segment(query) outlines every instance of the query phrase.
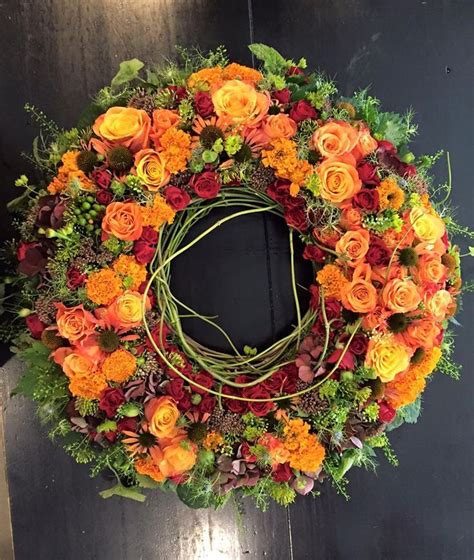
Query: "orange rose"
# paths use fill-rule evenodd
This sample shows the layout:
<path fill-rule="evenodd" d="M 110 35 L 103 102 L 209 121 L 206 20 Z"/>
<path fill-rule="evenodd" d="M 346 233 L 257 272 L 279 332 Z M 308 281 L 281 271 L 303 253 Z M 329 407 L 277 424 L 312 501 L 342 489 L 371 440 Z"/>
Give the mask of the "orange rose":
<path fill-rule="evenodd" d="M 358 230 L 347 231 L 337 242 L 335 250 L 341 257 L 341 261 L 346 263 L 350 266 L 353 267 L 357 266 L 360 262 L 362 262 L 369 249 L 370 237 L 369 232 L 363 228 Z"/>
<path fill-rule="evenodd" d="M 329 158 L 318 166 L 317 171 L 321 182 L 320 193 L 321 197 L 336 205 L 339 205 L 346 200 L 352 198 L 360 189 L 362 184 L 355 166 L 356 162 L 353 156 L 349 154 L 336 158 Z"/>
<path fill-rule="evenodd" d="M 359 265 L 355 268 L 352 281 L 343 286 L 341 292 L 341 300 L 345 308 L 358 313 L 369 313 L 375 310 L 377 303 L 377 293 L 376 289 L 371 282 L 371 270 L 369 265 Z"/>
<path fill-rule="evenodd" d="M 160 143 L 159 141 L 162 135 L 170 128 L 178 124 L 180 120 L 179 114 L 175 111 L 167 109 L 158 109 L 153 112 L 152 121 L 152 132 L 150 136 L 156 146 L 158 147 Z"/>
<path fill-rule="evenodd" d="M 257 125 L 266 116 L 270 104 L 270 100 L 267 94 L 257 92 L 254 86 L 239 80 L 230 80 L 212 94 L 212 101 L 217 115 L 229 120 L 231 124 L 242 125 L 246 125 L 250 127 Z"/>
<path fill-rule="evenodd" d="M 125 330 L 129 330 L 138 326 L 142 323 L 143 317 L 143 310 L 142 305 L 143 299 L 143 295 L 135 291 L 125 291 L 121 296 L 117 297 L 115 301 L 110 305 L 107 311 L 107 317 L 113 327 Z M 147 302 L 147 306 L 149 309 L 149 302 Z"/>
<path fill-rule="evenodd" d="M 83 304 L 74 307 L 68 308 L 61 303 L 56 304 L 57 312 L 56 319 L 59 335 L 72 343 L 76 343 L 94 332 L 97 321 L 92 313 L 84 309 Z"/>
<path fill-rule="evenodd" d="M 297 128 L 296 122 L 287 115 L 282 113 L 279 114 L 267 116 L 263 122 L 262 129 L 263 134 L 270 140 L 278 138 L 291 138 L 296 134 Z"/>
<path fill-rule="evenodd" d="M 401 336 L 408 347 L 415 348 L 421 347 L 427 350 L 431 349 L 434 345 L 436 340 L 441 330 L 432 317 L 425 317 L 411 322 Z"/>
<path fill-rule="evenodd" d="M 406 313 L 410 311 L 414 311 L 420 303 L 422 298 L 416 285 L 410 280 L 404 280 L 396 278 L 388 281 L 382 292 L 382 302 L 387 308 L 396 313 Z"/>
<path fill-rule="evenodd" d="M 377 328 L 386 328 L 386 322 L 390 314 L 386 309 L 379 305 L 377 305 L 375 309 L 371 312 L 367 314 L 363 317 L 362 326 L 366 331 L 371 331 Z"/>
<path fill-rule="evenodd" d="M 120 145 L 127 147 L 134 153 L 148 146 L 148 139 L 150 131 L 150 118 L 145 111 L 129 107 L 112 107 L 104 114 L 99 116 L 96 120 L 93 126 L 93 132 L 109 146 Z"/>
<path fill-rule="evenodd" d="M 428 283 L 439 284 L 445 281 L 447 274 L 447 270 L 441 261 L 441 257 L 437 254 L 431 253 L 427 253 L 422 255 L 419 259 L 415 273 L 418 280 L 422 283 Z"/>
<path fill-rule="evenodd" d="M 132 202 L 113 202 L 107 206 L 105 214 L 102 221 L 102 228 L 105 233 L 116 237 L 125 241 L 135 241 L 142 235 L 142 215 L 140 206 Z"/>
<path fill-rule="evenodd" d="M 149 191 L 155 191 L 164 186 L 169 182 L 170 174 L 166 169 L 166 161 L 161 154 L 151 149 L 145 149 L 138 152 L 135 156 L 136 175 L 147 187 Z"/>
<path fill-rule="evenodd" d="M 95 365 L 93 361 L 85 356 L 77 353 L 76 352 L 72 352 L 63 359 L 62 366 L 63 370 L 67 377 L 71 378 L 78 376 L 82 376 L 86 377 L 92 374 L 95 369 Z"/>
<path fill-rule="evenodd" d="M 365 157 L 374 151 L 378 146 L 378 142 L 371 136 L 370 131 L 367 127 L 363 127 L 359 132 L 357 143 L 355 147 L 351 152 L 357 161 Z"/>
<path fill-rule="evenodd" d="M 384 335 L 380 337 L 370 340 L 365 361 L 365 365 L 373 368 L 382 382 L 386 383 L 390 381 L 399 373 L 406 370 L 409 366 L 410 362 L 410 352 L 404 345 L 399 343 L 393 335 Z"/>
<path fill-rule="evenodd" d="M 150 432 L 158 438 L 172 438 L 177 432 L 176 423 L 180 415 L 175 400 L 168 396 L 165 396 L 151 399 L 145 406 L 145 416 L 148 422 L 148 428 Z"/>
<path fill-rule="evenodd" d="M 443 321 L 447 316 L 451 315 L 453 310 L 455 310 L 455 303 L 452 296 L 448 291 L 443 289 L 438 291 L 433 294 L 426 296 L 425 301 L 425 307 L 433 316 L 438 321 Z"/>
<path fill-rule="evenodd" d="M 362 223 L 362 216 L 359 210 L 356 209 L 349 206 L 342 210 L 340 218 L 340 224 L 344 229 L 348 230 L 357 229 L 361 227 Z"/>
<path fill-rule="evenodd" d="M 168 478 L 180 475 L 191 469 L 196 464 L 196 447 L 189 439 L 184 439 L 178 442 L 173 443 L 163 449 L 163 457 L 159 464 L 159 467 L 164 476 Z"/>
<path fill-rule="evenodd" d="M 445 234 L 445 225 L 443 221 L 436 213 L 432 213 L 420 207 L 415 207 L 410 211 L 409 218 L 416 237 L 423 242 L 434 243 L 440 239 Z"/>
<path fill-rule="evenodd" d="M 357 143 L 359 135 L 357 130 L 348 123 L 343 121 L 334 120 L 327 123 L 315 131 L 312 137 L 312 144 L 314 148 L 320 152 L 322 156 L 327 158 L 334 157 L 338 157 L 344 154 L 349 153 L 353 150 Z"/>

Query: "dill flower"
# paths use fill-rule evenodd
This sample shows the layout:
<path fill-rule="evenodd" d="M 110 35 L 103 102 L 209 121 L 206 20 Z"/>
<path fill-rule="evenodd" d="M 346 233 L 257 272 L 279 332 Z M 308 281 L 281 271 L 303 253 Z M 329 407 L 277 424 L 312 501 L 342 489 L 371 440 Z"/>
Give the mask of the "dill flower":
<path fill-rule="evenodd" d="M 103 269 L 92 273 L 86 281 L 86 293 L 88 298 L 93 302 L 99 305 L 109 305 L 117 297 L 122 294 L 122 283 L 120 279 L 114 271 L 108 268 Z"/>
<path fill-rule="evenodd" d="M 187 133 L 174 127 L 169 127 L 160 139 L 160 143 L 163 150 L 162 155 L 165 161 L 165 167 L 171 174 L 175 174 L 185 170 L 187 163 L 191 156 L 191 151 L 190 147 L 191 143 L 191 138 Z"/>
<path fill-rule="evenodd" d="M 333 297 L 340 300 L 343 288 L 348 282 L 339 267 L 333 264 L 327 264 L 317 274 L 316 279 L 323 289 L 325 297 Z"/>
<path fill-rule="evenodd" d="M 174 220 L 175 212 L 166 202 L 164 198 L 158 195 L 155 195 L 152 206 L 141 207 L 143 226 L 150 226 L 157 230 L 165 223 L 171 224 Z"/>
<path fill-rule="evenodd" d="M 389 178 L 382 181 L 376 189 L 379 195 L 379 203 L 381 210 L 389 209 L 396 210 L 400 209 L 405 200 L 405 194 L 394 179 Z"/>
<path fill-rule="evenodd" d="M 135 373 L 137 366 L 135 356 L 126 350 L 122 349 L 118 349 L 110 354 L 104 361 L 102 365 L 102 372 L 107 380 L 121 383 L 127 380 Z"/>
<path fill-rule="evenodd" d="M 146 279 L 147 273 L 146 266 L 139 264 L 133 256 L 123 254 L 113 263 L 112 267 L 115 272 L 124 279 L 124 283 L 127 283 L 127 289 L 133 290 L 137 290 Z"/>

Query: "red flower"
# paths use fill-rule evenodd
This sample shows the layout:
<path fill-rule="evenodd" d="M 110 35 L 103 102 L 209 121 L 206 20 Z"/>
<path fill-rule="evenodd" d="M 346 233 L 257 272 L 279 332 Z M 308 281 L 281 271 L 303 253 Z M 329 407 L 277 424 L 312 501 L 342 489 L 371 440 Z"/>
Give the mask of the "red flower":
<path fill-rule="evenodd" d="M 340 369 L 355 370 L 355 360 L 354 356 L 351 351 L 347 350 L 344 355 L 344 356 L 339 364 L 338 368 Z M 344 349 L 337 349 L 327 358 L 327 363 L 336 364 L 341 356 Z"/>
<path fill-rule="evenodd" d="M 369 249 L 366 255 L 366 259 L 368 263 L 372 266 L 379 266 L 388 265 L 392 254 L 391 250 L 387 247 L 384 241 L 377 237 L 372 237 L 370 243 Z"/>
<path fill-rule="evenodd" d="M 42 334 L 45 329 L 47 325 L 40 320 L 37 314 L 32 314 L 27 316 L 25 320 L 26 321 L 26 325 L 30 332 L 32 337 L 36 339 L 40 339 Z"/>
<path fill-rule="evenodd" d="M 117 426 L 117 431 L 119 432 L 128 431 L 135 432 L 137 428 L 137 422 L 136 418 L 132 418 L 126 417 L 119 420 L 118 419 Z"/>
<path fill-rule="evenodd" d="M 324 262 L 326 259 L 326 252 L 321 249 L 316 245 L 306 245 L 303 254 L 303 259 L 314 261 L 320 263 Z"/>
<path fill-rule="evenodd" d="M 349 347 L 350 352 L 357 356 L 362 356 L 366 354 L 368 345 L 368 339 L 364 334 L 358 333 L 353 338 Z"/>
<path fill-rule="evenodd" d="M 155 252 L 156 247 L 142 240 L 139 240 L 134 243 L 133 248 L 133 252 L 136 259 L 138 263 L 143 264 L 147 264 L 151 262 L 154 258 Z"/>
<path fill-rule="evenodd" d="M 153 227 L 149 226 L 145 226 L 142 230 L 142 233 L 139 239 L 145 241 L 150 244 L 155 245 L 157 244 L 158 240 L 158 233 Z"/>
<path fill-rule="evenodd" d="M 392 422 L 396 415 L 396 410 L 392 407 L 385 401 L 383 401 L 379 403 L 379 415 L 378 417 L 381 422 L 388 423 Z"/>
<path fill-rule="evenodd" d="M 273 472 L 272 475 L 272 479 L 274 482 L 281 483 L 289 482 L 290 479 L 294 476 L 291 468 L 288 462 L 283 464 L 279 464 Z"/>
<path fill-rule="evenodd" d="M 166 393 L 172 397 L 177 403 L 183 398 L 185 394 L 184 385 L 184 380 L 181 378 L 174 378 L 168 382 L 165 388 Z"/>
<path fill-rule="evenodd" d="M 266 191 L 268 196 L 283 206 L 286 206 L 290 196 L 290 182 L 282 179 L 277 179 L 267 187 Z"/>
<path fill-rule="evenodd" d="M 371 185 L 377 185 L 381 182 L 377 175 L 377 171 L 375 166 L 367 162 L 363 162 L 357 166 L 357 171 L 360 179 L 364 184 Z"/>
<path fill-rule="evenodd" d="M 255 385 L 257 386 L 248 387 L 244 388 L 242 393 L 245 398 L 254 399 L 267 399 L 271 397 L 270 393 L 261 385 Z M 252 401 L 248 403 L 249 410 L 256 416 L 266 416 L 275 406 L 272 401 L 258 402 L 252 402 Z"/>
<path fill-rule="evenodd" d="M 244 401 L 235 399 L 224 399 L 225 404 L 228 410 L 231 412 L 239 414 L 243 414 L 247 411 L 248 407 L 248 403 Z M 224 386 L 222 390 L 223 394 L 235 396 L 239 396 L 239 392 L 233 388 L 229 386 Z"/>
<path fill-rule="evenodd" d="M 284 89 L 273 92 L 273 97 L 278 101 L 283 104 L 286 104 L 290 102 L 291 94 L 290 90 L 286 88 L 284 88 Z"/>
<path fill-rule="evenodd" d="M 284 213 L 284 217 L 288 225 L 301 232 L 303 232 L 307 230 L 309 226 L 307 221 L 307 217 L 306 212 L 304 208 L 304 203 L 298 207 L 286 209 Z"/>
<path fill-rule="evenodd" d="M 257 461 L 257 457 L 250 451 L 250 447 L 248 443 L 244 442 L 240 447 L 238 451 L 238 455 L 240 455 L 245 462 L 250 463 L 254 463 Z"/>
<path fill-rule="evenodd" d="M 274 372 L 270 377 L 262 383 L 263 387 L 272 394 L 285 393 L 290 393 L 294 392 L 298 378 L 298 369 L 295 364 L 288 364 L 279 370 Z"/>
<path fill-rule="evenodd" d="M 307 119 L 316 119 L 318 115 L 316 109 L 307 101 L 303 99 L 294 103 L 290 111 L 289 115 L 294 121 L 298 123 Z"/>
<path fill-rule="evenodd" d="M 99 188 L 104 189 L 108 188 L 111 182 L 112 176 L 107 170 L 103 169 L 95 169 L 91 174 L 92 177 L 99 187 Z"/>
<path fill-rule="evenodd" d="M 212 199 L 216 197 L 221 187 L 219 180 L 219 175 L 215 172 L 211 171 L 207 171 L 200 174 L 193 175 L 190 182 L 190 186 L 199 197 L 206 199 Z"/>
<path fill-rule="evenodd" d="M 202 91 L 198 91 L 194 97 L 194 104 L 196 111 L 201 117 L 205 118 L 211 116 L 214 111 L 214 108 L 210 94 L 207 92 Z"/>
<path fill-rule="evenodd" d="M 66 277 L 66 284 L 69 289 L 73 290 L 83 286 L 87 277 L 86 274 L 81 273 L 78 269 L 72 266 L 67 270 Z"/>
<path fill-rule="evenodd" d="M 304 75 L 304 74 L 303 70 L 295 66 L 290 66 L 287 71 L 286 74 L 287 76 Z"/>
<path fill-rule="evenodd" d="M 320 295 L 319 288 L 317 285 L 311 284 L 309 287 L 309 291 L 311 295 L 310 300 L 310 305 L 311 309 L 315 310 L 319 310 L 320 302 Z"/>
<path fill-rule="evenodd" d="M 207 388 L 212 388 L 213 384 L 213 377 L 207 372 L 202 371 L 192 376 L 192 380 L 201 385 Z M 192 388 L 193 391 L 200 394 L 208 394 L 208 392 L 193 385 Z"/>
<path fill-rule="evenodd" d="M 174 104 L 177 105 L 187 96 L 187 93 L 185 88 L 181 86 L 169 85 L 166 89 L 172 92 L 174 95 L 173 94 L 174 100 Z"/>
<path fill-rule="evenodd" d="M 166 202 L 176 211 L 180 211 L 184 209 L 189 205 L 191 198 L 189 194 L 185 190 L 175 186 L 170 186 L 165 190 L 165 194 Z"/>
<path fill-rule="evenodd" d="M 192 406 L 192 404 L 191 397 L 189 393 L 185 393 L 183 397 L 178 403 L 178 407 L 180 411 L 185 412 L 189 410 Z"/>
<path fill-rule="evenodd" d="M 370 213 L 376 212 L 379 208 L 379 194 L 375 189 L 371 189 L 363 188 L 357 193 L 355 195 L 352 202 L 354 207 L 358 209 L 363 210 Z"/>
<path fill-rule="evenodd" d="M 37 243 L 27 243 L 23 241 L 19 243 L 17 250 L 17 257 L 18 261 L 20 261 L 24 260 L 29 249 L 30 249 L 41 246 Z"/>
<path fill-rule="evenodd" d="M 104 190 L 104 189 L 96 192 L 96 199 L 97 203 L 102 205 L 106 205 L 110 204 L 113 198 L 113 193 L 108 190 Z"/>
<path fill-rule="evenodd" d="M 216 398 L 209 394 L 205 394 L 207 395 L 204 395 L 201 401 L 198 406 L 199 412 L 202 414 L 210 414 L 214 409 L 216 405 Z"/>
<path fill-rule="evenodd" d="M 123 391 L 119 388 L 108 388 L 103 390 L 100 396 L 99 405 L 99 409 L 105 412 L 108 417 L 110 418 L 114 417 L 118 409 L 125 401 L 125 397 Z"/>

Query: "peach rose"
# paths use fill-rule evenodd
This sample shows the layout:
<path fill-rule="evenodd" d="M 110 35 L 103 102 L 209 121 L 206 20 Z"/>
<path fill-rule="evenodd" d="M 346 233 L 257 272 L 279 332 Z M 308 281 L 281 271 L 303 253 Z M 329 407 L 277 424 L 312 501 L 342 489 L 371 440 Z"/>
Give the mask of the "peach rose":
<path fill-rule="evenodd" d="M 371 282 L 371 270 L 369 265 L 358 265 L 354 271 L 352 281 L 344 285 L 341 291 L 341 300 L 344 307 L 357 313 L 369 313 L 375 311 L 377 304 L 377 293 L 376 289 Z"/>
<path fill-rule="evenodd" d="M 110 147 L 117 145 L 128 147 L 133 153 L 147 147 L 151 123 L 150 118 L 145 111 L 129 107 L 112 107 L 104 114 L 99 116 L 96 120 L 93 126 L 93 132 L 100 138 Z"/>
<path fill-rule="evenodd" d="M 382 292 L 382 302 L 387 308 L 396 313 L 406 313 L 410 311 L 414 311 L 419 305 L 422 298 L 416 285 L 410 280 L 404 280 L 397 278 L 388 281 Z"/>
<path fill-rule="evenodd" d="M 442 219 L 437 214 L 429 212 L 427 210 L 420 207 L 415 207 L 410 212 L 409 218 L 416 237 L 423 242 L 434 243 L 440 239 L 445 234 L 445 225 Z"/>
<path fill-rule="evenodd" d="M 226 119 L 232 124 L 241 125 L 245 125 L 252 127 L 259 124 L 266 115 L 270 104 L 270 100 L 268 95 L 257 91 L 254 86 L 239 80 L 229 80 L 212 94 L 212 101 L 217 115 Z"/>
<path fill-rule="evenodd" d="M 89 376 L 93 373 L 96 368 L 94 362 L 90 359 L 83 355 L 81 355 L 75 352 L 72 352 L 63 359 L 62 366 L 63 370 L 67 377 L 85 377 Z"/>
<path fill-rule="evenodd" d="M 441 330 L 432 317 L 424 317 L 410 323 L 405 331 L 401 336 L 407 346 L 414 348 L 422 347 L 427 350 L 431 349 L 434 345 L 437 338 L 440 334 Z"/>
<path fill-rule="evenodd" d="M 275 115 L 270 115 L 265 118 L 262 124 L 262 131 L 268 141 L 269 140 L 280 138 L 291 138 L 296 134 L 297 128 L 296 122 L 287 115 L 282 113 Z"/>
<path fill-rule="evenodd" d="M 428 312 L 432 314 L 436 321 L 443 321 L 447 316 L 451 315 L 455 305 L 454 299 L 448 291 L 443 289 L 438 291 L 433 294 L 430 294 L 425 297 L 425 306 Z"/>
<path fill-rule="evenodd" d="M 340 256 L 342 262 L 347 263 L 350 267 L 355 267 L 362 262 L 369 249 L 370 239 L 370 235 L 368 231 L 364 229 L 355 230 L 347 231 L 337 242 L 335 250 Z"/>
<path fill-rule="evenodd" d="M 367 314 L 363 317 L 362 326 L 366 331 L 371 331 L 377 328 L 386 329 L 386 322 L 390 314 L 386 309 L 379 305 L 377 305 L 375 309 L 371 312 Z"/>
<path fill-rule="evenodd" d="M 197 456 L 196 451 L 196 447 L 189 439 L 184 439 L 178 442 L 173 443 L 163 449 L 163 457 L 159 464 L 159 467 L 164 476 L 168 478 L 180 475 L 190 470 L 195 465 Z"/>
<path fill-rule="evenodd" d="M 125 291 L 121 296 L 117 297 L 115 301 L 110 305 L 107 311 L 107 317 L 113 327 L 123 330 L 128 330 L 141 325 L 143 318 L 143 309 L 142 305 L 143 301 L 143 295 L 135 291 Z M 147 302 L 147 308 L 149 308 L 149 302 Z"/>
<path fill-rule="evenodd" d="M 427 253 L 422 255 L 419 259 L 415 273 L 418 280 L 422 283 L 428 283 L 439 284 L 445 281 L 447 276 L 447 270 L 441 261 L 441 257 L 437 254 L 431 253 Z"/>
<path fill-rule="evenodd" d="M 362 216 L 360 211 L 350 206 L 348 206 L 342 210 L 340 218 L 340 225 L 346 230 L 351 230 L 360 228 L 362 224 Z"/>
<path fill-rule="evenodd" d="M 354 157 L 348 153 L 338 158 L 329 158 L 317 167 L 317 172 L 321 181 L 320 194 L 322 198 L 336 205 L 341 205 L 344 201 L 352 198 L 360 189 L 362 184 L 355 166 L 356 162 Z"/>
<path fill-rule="evenodd" d="M 102 221 L 102 228 L 105 233 L 116 237 L 124 241 L 135 241 L 141 236 L 143 227 L 142 215 L 140 206 L 132 202 L 113 202 L 107 206 L 105 214 Z"/>
<path fill-rule="evenodd" d="M 390 381 L 399 373 L 403 372 L 409 367 L 410 361 L 410 353 L 407 347 L 402 344 L 392 335 L 384 335 L 380 337 L 370 340 L 365 361 L 365 365 L 373 368 L 382 382 L 386 383 Z"/>
<path fill-rule="evenodd" d="M 149 191 L 156 191 L 167 184 L 170 178 L 170 174 L 166 169 L 166 162 L 161 154 L 151 149 L 145 149 L 138 152 L 135 156 L 136 175 L 147 187 Z"/>
<path fill-rule="evenodd" d="M 167 109 L 157 109 L 153 112 L 152 121 L 152 131 L 150 137 L 156 146 L 159 147 L 160 142 L 159 141 L 162 135 L 170 128 L 179 124 L 180 118 L 178 112 Z"/>
<path fill-rule="evenodd" d="M 378 148 L 378 142 L 371 136 L 370 131 L 367 127 L 363 127 L 359 132 L 357 143 L 355 147 L 351 152 L 357 161 L 365 157 Z"/>
<path fill-rule="evenodd" d="M 348 123 L 343 121 L 334 120 L 327 123 L 315 131 L 312 137 L 312 144 L 314 148 L 320 152 L 323 157 L 327 158 L 338 157 L 351 152 L 357 144 L 359 135 L 357 130 Z"/>
<path fill-rule="evenodd" d="M 57 310 L 56 319 L 59 335 L 72 343 L 76 343 L 80 340 L 90 335 L 94 332 L 97 322 L 93 314 L 86 310 L 84 308 L 83 304 L 74 307 L 68 308 L 61 303 L 55 304 Z"/>
<path fill-rule="evenodd" d="M 158 438 L 172 438 L 177 432 L 176 423 L 180 415 L 175 400 L 168 396 L 163 396 L 161 397 L 151 399 L 145 406 L 145 416 L 148 423 L 148 428 L 150 432 Z"/>

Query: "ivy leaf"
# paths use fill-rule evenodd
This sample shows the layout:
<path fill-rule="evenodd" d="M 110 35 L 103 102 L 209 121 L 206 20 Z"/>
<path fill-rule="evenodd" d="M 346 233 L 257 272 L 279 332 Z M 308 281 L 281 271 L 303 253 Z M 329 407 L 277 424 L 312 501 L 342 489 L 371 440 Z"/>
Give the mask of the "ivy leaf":
<path fill-rule="evenodd" d="M 291 62 L 286 60 L 280 53 L 270 46 L 260 43 L 254 43 L 249 46 L 249 50 L 253 53 L 255 57 L 263 62 L 265 70 L 269 73 L 274 74 L 284 74 L 286 70 L 291 64 Z"/>
<path fill-rule="evenodd" d="M 99 492 L 99 494 L 102 498 L 107 499 L 113 496 L 119 496 L 125 498 L 131 499 L 142 503 L 146 500 L 146 496 L 142 494 L 138 487 L 126 487 L 119 483 L 118 484 L 110 488 L 103 491 Z"/>
<path fill-rule="evenodd" d="M 421 399 L 419 396 L 413 403 L 405 406 L 401 409 L 403 416 L 405 422 L 410 423 L 416 423 L 421 413 Z"/>
<path fill-rule="evenodd" d="M 116 89 L 121 86 L 130 82 L 137 78 L 140 70 L 144 67 L 144 63 L 138 59 L 134 58 L 120 63 L 119 69 L 117 73 L 114 77 L 111 82 L 111 88 Z"/>

